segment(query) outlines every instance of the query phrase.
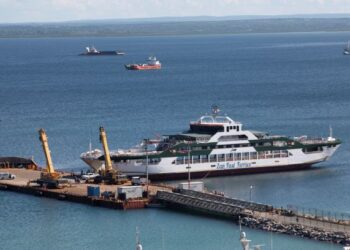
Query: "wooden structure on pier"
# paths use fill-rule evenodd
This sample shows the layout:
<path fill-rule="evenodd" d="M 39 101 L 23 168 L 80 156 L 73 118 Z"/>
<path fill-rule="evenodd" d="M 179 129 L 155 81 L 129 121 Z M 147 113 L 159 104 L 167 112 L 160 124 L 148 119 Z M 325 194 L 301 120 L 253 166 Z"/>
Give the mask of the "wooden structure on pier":
<path fill-rule="evenodd" d="M 36 170 L 39 169 L 38 165 L 31 159 L 24 158 L 18 157 L 0 157 L 0 168 L 23 168 Z"/>

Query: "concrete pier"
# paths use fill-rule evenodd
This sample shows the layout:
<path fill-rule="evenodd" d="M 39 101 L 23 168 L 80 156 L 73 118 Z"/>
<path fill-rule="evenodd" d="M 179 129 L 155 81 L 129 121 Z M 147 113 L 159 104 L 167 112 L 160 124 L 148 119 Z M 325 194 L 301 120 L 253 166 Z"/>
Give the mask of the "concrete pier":
<path fill-rule="evenodd" d="M 86 204 L 117 209 L 121 209 L 144 208 L 149 202 L 149 198 L 144 198 L 124 200 L 115 199 L 114 197 L 107 197 L 103 196 L 95 197 L 91 197 L 87 196 L 87 187 L 94 184 L 78 183 L 74 183 L 67 187 L 60 189 L 47 189 L 31 183 L 40 177 L 40 171 L 21 169 L 6 169 L 3 171 L 16 175 L 15 180 L 0 180 L 0 190 L 17 192 L 61 200 Z M 120 185 L 106 185 L 100 184 L 99 186 L 101 194 L 108 192 L 115 193 L 117 189 Z M 154 194 L 159 190 L 172 190 L 168 188 L 150 185 L 148 189 L 150 194 Z M 71 175 L 68 173 L 62 173 L 65 175 Z"/>
<path fill-rule="evenodd" d="M 331 220 L 325 221 L 324 218 L 310 217 L 301 217 L 288 210 L 278 208 L 268 205 L 240 200 L 213 194 L 182 189 L 180 190 L 173 190 L 178 193 L 171 193 L 167 191 L 159 191 L 156 196 L 157 201 L 171 208 L 179 208 L 186 209 L 191 212 L 198 212 L 202 214 L 221 216 L 236 221 L 240 218 L 243 225 L 252 228 L 302 237 L 322 241 L 332 242 L 337 244 L 350 245 L 350 221 L 335 221 Z"/>
<path fill-rule="evenodd" d="M 91 197 L 87 196 L 87 187 L 92 184 L 78 183 L 74 183 L 67 187 L 60 189 L 47 189 L 37 185 L 32 182 L 40 177 L 40 171 L 21 169 L 5 169 L 4 171 L 16 175 L 16 179 L 12 180 L 0 180 L 0 190 L 17 192 L 60 200 L 81 203 L 90 205 L 116 209 L 126 209 L 145 208 L 152 203 L 161 204 L 166 207 L 194 212 L 204 215 L 216 216 L 236 221 L 240 218 L 243 225 L 252 228 L 302 237 L 322 241 L 326 241 L 344 245 L 350 245 L 350 220 L 338 220 L 327 218 L 322 218 L 310 215 L 298 215 L 289 210 L 281 208 L 274 208 L 273 206 L 259 203 L 245 201 L 207 192 L 200 192 L 183 189 L 178 189 L 165 185 L 154 184 L 142 187 L 149 192 L 148 197 L 133 199 L 121 200 L 113 196 L 105 196 Z M 120 185 L 106 185 L 100 184 L 99 187 L 101 193 L 107 192 L 114 193 Z"/>

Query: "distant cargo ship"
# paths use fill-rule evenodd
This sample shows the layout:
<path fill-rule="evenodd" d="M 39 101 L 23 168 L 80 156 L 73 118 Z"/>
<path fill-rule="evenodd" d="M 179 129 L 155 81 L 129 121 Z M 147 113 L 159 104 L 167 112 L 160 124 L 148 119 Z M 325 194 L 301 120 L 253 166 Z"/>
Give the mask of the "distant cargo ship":
<path fill-rule="evenodd" d="M 333 138 L 331 131 L 329 138 L 288 137 L 275 135 L 271 136 L 262 132 L 243 130 L 242 124 L 226 116 L 220 116 L 218 108 L 213 108 L 213 115 L 204 115 L 197 121 L 190 123 L 190 129 L 183 133 L 163 136 L 163 139 L 147 140 L 136 147 L 125 150 L 110 151 L 114 168 L 124 174 L 131 176 L 140 176 L 145 174 L 147 168 L 150 179 L 182 179 L 187 177 L 190 167 L 192 178 L 202 178 L 208 176 L 214 176 L 292 170 L 309 168 L 314 164 L 328 160 L 338 148 L 342 141 Z M 102 151 L 97 149 L 82 154 L 80 158 L 96 171 L 104 169 L 105 159 Z"/>
<path fill-rule="evenodd" d="M 86 47 L 86 52 L 85 52 L 79 55 L 93 56 L 104 55 L 124 55 L 125 53 L 121 51 L 101 51 L 97 50 L 94 46 L 90 47 Z"/>
<path fill-rule="evenodd" d="M 146 70 L 161 69 L 161 63 L 157 60 L 155 56 L 150 56 L 152 57 L 149 57 L 146 63 L 142 64 L 129 64 L 125 65 L 125 68 L 129 70 Z"/>

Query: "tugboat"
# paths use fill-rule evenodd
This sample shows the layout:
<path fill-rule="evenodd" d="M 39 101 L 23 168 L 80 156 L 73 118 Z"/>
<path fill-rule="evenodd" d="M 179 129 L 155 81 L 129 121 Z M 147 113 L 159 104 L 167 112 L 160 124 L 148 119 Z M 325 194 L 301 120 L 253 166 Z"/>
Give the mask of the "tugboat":
<path fill-rule="evenodd" d="M 86 47 L 86 52 L 79 54 L 82 55 L 90 56 L 107 55 L 123 55 L 126 53 L 119 51 L 100 51 L 98 50 L 93 46 L 89 47 Z"/>
<path fill-rule="evenodd" d="M 157 60 L 155 56 L 150 56 L 152 57 L 149 57 L 146 63 L 142 64 L 129 64 L 125 65 L 125 68 L 128 70 L 146 70 L 161 69 L 161 63 Z"/>
<path fill-rule="evenodd" d="M 344 49 L 344 50 L 343 54 L 346 55 L 350 55 L 350 41 L 348 41 L 347 45 Z"/>
<path fill-rule="evenodd" d="M 294 137 L 267 134 L 267 133 L 244 129 L 242 123 L 236 121 L 225 115 L 220 115 L 218 107 L 214 106 L 211 115 L 203 115 L 196 121 L 190 123 L 189 130 L 181 133 L 165 135 L 159 138 L 143 140 L 138 146 L 124 150 L 118 149 L 110 152 L 113 168 L 128 176 L 144 176 L 147 168 L 150 180 L 186 179 L 188 175 L 188 165 L 191 164 L 191 177 L 196 178 L 231 175 L 305 169 L 309 168 L 313 165 L 328 160 L 340 146 L 341 141 L 333 137 L 332 128 L 328 138 L 311 138 L 306 136 Z M 85 162 L 95 171 L 103 170 L 105 166 L 104 152 L 96 148 L 80 155 L 81 159 Z"/>

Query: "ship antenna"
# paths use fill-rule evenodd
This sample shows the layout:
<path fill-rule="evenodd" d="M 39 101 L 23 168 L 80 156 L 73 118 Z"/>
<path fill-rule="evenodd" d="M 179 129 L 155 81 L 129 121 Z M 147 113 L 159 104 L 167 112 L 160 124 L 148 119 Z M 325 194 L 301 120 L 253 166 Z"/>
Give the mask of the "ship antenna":
<path fill-rule="evenodd" d="M 139 231 L 137 226 L 136 229 L 136 250 L 142 250 L 143 248 L 140 242 Z"/>
<path fill-rule="evenodd" d="M 89 148 L 90 154 L 92 151 L 92 142 L 91 135 L 91 131 L 90 129 L 89 142 Z"/>
<path fill-rule="evenodd" d="M 164 232 L 162 229 L 162 250 L 165 250 L 164 243 Z"/>
<path fill-rule="evenodd" d="M 219 114 L 220 110 L 217 105 L 213 105 L 212 108 L 212 114 L 214 118 Z"/>
<path fill-rule="evenodd" d="M 136 229 L 136 244 L 139 244 L 140 243 L 139 236 L 139 231 L 137 226 Z"/>
<path fill-rule="evenodd" d="M 270 247 L 271 249 L 272 250 L 273 250 L 273 244 L 272 231 L 270 235 L 270 239 L 271 243 L 270 241 L 271 245 Z"/>
<path fill-rule="evenodd" d="M 241 218 L 239 215 L 239 229 L 241 233 L 242 231 Z"/>
<path fill-rule="evenodd" d="M 327 141 L 332 142 L 336 141 L 336 140 L 333 136 L 333 130 L 331 126 L 329 126 L 329 138 L 328 136 Z"/>

